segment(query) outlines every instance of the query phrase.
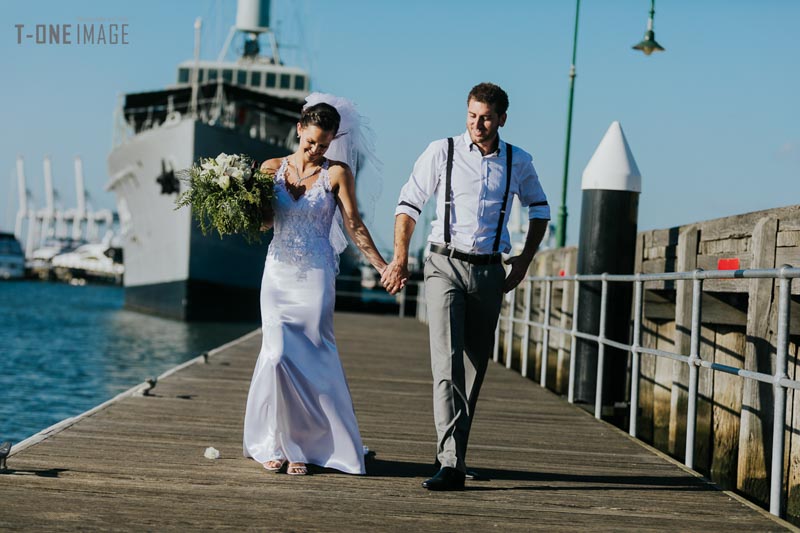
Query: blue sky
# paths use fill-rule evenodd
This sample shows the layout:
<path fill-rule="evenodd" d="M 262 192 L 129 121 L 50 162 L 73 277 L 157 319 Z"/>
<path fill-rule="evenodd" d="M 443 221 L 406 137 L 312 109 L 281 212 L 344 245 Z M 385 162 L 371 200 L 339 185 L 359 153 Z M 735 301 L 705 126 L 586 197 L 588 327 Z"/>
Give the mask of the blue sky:
<path fill-rule="evenodd" d="M 677 0 L 656 2 L 655 37 L 668 51 L 647 57 L 630 49 L 646 31 L 649 0 L 582 0 L 581 7 L 573 131 L 568 196 L 568 244 L 577 243 L 581 196 L 580 175 L 612 120 L 620 120 L 642 174 L 638 229 L 662 228 L 735 214 L 800 203 L 800 71 L 797 67 L 795 27 L 800 19 L 800 2 L 788 0 Z M 501 135 L 531 152 L 554 213 L 561 197 L 574 2 L 534 0 L 458 1 L 274 0 L 274 22 L 285 45 L 284 60 L 311 69 L 313 89 L 347 96 L 356 102 L 376 133 L 378 154 L 384 163 L 382 193 L 371 228 L 381 244 L 390 245 L 393 206 L 417 156 L 431 140 L 464 132 L 466 94 L 475 83 L 493 80 L 510 94 L 509 120 Z M 176 64 L 192 56 L 194 18 L 204 17 L 203 57 L 216 57 L 235 15 L 235 0 L 161 1 L 17 0 L 5 3 L 0 67 L 6 74 L 2 91 L 3 141 L 0 145 L 0 228 L 11 230 L 17 206 L 14 167 L 17 153 L 25 157 L 29 186 L 39 207 L 43 199 L 41 159 L 52 156 L 56 187 L 66 208 L 74 205 L 73 157 L 81 155 L 93 206 L 114 207 L 114 196 L 105 192 L 107 155 L 111 147 L 113 113 L 120 93 L 160 89 L 174 81 Z M 15 24 L 77 23 L 84 19 L 112 19 L 129 24 L 129 46 L 49 46 L 17 41 Z"/>

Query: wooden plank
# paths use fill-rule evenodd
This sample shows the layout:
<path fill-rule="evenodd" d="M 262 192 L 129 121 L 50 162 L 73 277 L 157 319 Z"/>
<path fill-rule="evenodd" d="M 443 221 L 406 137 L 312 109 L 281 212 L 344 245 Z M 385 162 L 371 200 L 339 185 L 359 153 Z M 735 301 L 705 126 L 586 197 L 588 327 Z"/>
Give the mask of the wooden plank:
<path fill-rule="evenodd" d="M 776 249 L 776 255 L 775 266 L 778 267 L 785 265 L 790 265 L 796 267 L 800 267 L 800 248 L 796 247 L 785 247 Z"/>
<path fill-rule="evenodd" d="M 640 232 L 637 234 L 636 241 L 634 258 L 634 272 L 637 273 L 642 271 L 642 263 L 645 258 L 645 253 L 646 247 L 645 243 L 646 239 L 645 240 L 646 232 Z"/>
<path fill-rule="evenodd" d="M 653 288 L 651 283 L 645 284 L 644 304 L 643 313 L 650 320 L 673 321 L 675 316 L 675 296 L 673 291 Z"/>
<path fill-rule="evenodd" d="M 653 397 L 653 446 L 668 453 L 670 449 L 670 422 L 673 370 L 673 360 L 663 357 L 657 357 L 655 363 L 655 375 Z M 656 349 L 674 352 L 675 322 L 659 323 Z"/>
<path fill-rule="evenodd" d="M 535 333 L 532 337 L 535 341 L 535 348 L 531 350 L 532 360 L 528 367 L 528 374 L 534 381 L 538 382 L 541 370 L 542 358 L 543 350 L 544 330 L 539 328 L 535 328 Z M 544 323 L 545 311 L 546 291 L 544 282 L 536 282 L 536 291 L 532 297 L 532 307 L 537 311 L 533 318 L 537 323 Z M 553 254 L 543 257 L 538 266 L 537 275 L 542 276 L 552 275 Z"/>
<path fill-rule="evenodd" d="M 670 407 L 668 452 L 672 455 L 681 458 L 685 457 L 686 435 L 686 414 L 688 406 L 688 386 L 689 368 L 685 363 L 678 361 L 672 361 L 673 368 Z M 677 281 L 675 312 L 674 349 L 677 354 L 689 355 L 693 296 L 693 282 L 687 280 Z M 699 237 L 699 229 L 695 226 L 688 226 L 681 229 L 678 240 L 677 251 L 677 270 L 684 272 L 695 270 L 696 266 Z"/>
<path fill-rule="evenodd" d="M 651 247 L 644 249 L 644 258 L 650 260 L 654 259 L 667 258 L 674 258 L 676 254 L 674 246 L 661 246 L 657 247 Z"/>
<path fill-rule="evenodd" d="M 703 235 L 703 240 L 724 240 L 748 238 L 752 235 L 753 229 L 758 220 L 765 216 L 760 212 L 754 212 L 705 221 L 700 223 Z"/>
<path fill-rule="evenodd" d="M 734 297 L 729 293 L 712 293 L 704 290 L 702 300 L 702 324 L 712 324 L 745 326 L 747 318 L 746 312 L 740 308 L 743 301 L 745 306 L 747 296 L 743 295 Z M 675 312 L 675 303 L 668 298 L 669 294 L 664 292 L 646 291 L 645 314 L 650 320 L 674 320 Z"/>
<path fill-rule="evenodd" d="M 749 292 L 749 285 L 747 280 L 741 279 L 734 279 L 718 279 L 708 280 L 704 282 L 704 288 L 710 292 L 723 293 L 736 293 L 745 294 Z M 714 268 L 712 269 L 716 270 L 716 262 L 713 262 Z"/>
<path fill-rule="evenodd" d="M 562 394 L 568 393 L 571 340 L 571 336 L 567 334 L 558 334 L 558 352 L 557 357 L 555 392 Z M 561 303 L 561 315 L 559 323 L 559 327 L 566 329 L 571 329 L 573 322 L 573 308 L 575 283 L 562 283 L 563 287 Z M 574 275 L 576 271 L 577 249 L 575 248 L 568 253 L 565 259 L 564 271 L 566 275 Z"/>
<path fill-rule="evenodd" d="M 512 324 L 512 337 L 511 367 L 520 372 L 522 363 L 521 359 L 523 337 L 526 326 L 522 324 Z M 513 315 L 515 319 L 520 319 L 524 318 L 525 292 L 524 284 L 520 284 L 514 290 L 515 295 L 514 304 L 514 313 Z M 505 363 L 505 358 L 502 359 Z"/>
<path fill-rule="evenodd" d="M 731 297 L 731 293 L 713 293 L 705 292 L 703 296 L 703 314 L 702 321 L 706 324 L 712 324 L 728 326 L 746 326 L 747 318 L 746 310 L 742 309 L 738 306 L 739 302 L 734 302 L 738 305 L 733 305 L 734 301 Z M 741 299 L 746 303 L 746 296 L 741 294 Z"/>
<path fill-rule="evenodd" d="M 667 259 L 653 259 L 651 260 L 645 260 L 642 264 L 642 273 L 662 273 L 667 271 L 666 268 Z"/>
<path fill-rule="evenodd" d="M 783 209 L 777 216 L 779 219 L 779 227 L 780 231 L 800 231 L 800 204 Z"/>
<path fill-rule="evenodd" d="M 652 230 L 650 233 L 651 237 L 650 247 L 673 246 L 677 245 L 678 241 L 678 228 L 669 228 L 667 229 Z"/>
<path fill-rule="evenodd" d="M 700 268 L 704 270 L 718 270 L 718 259 L 725 259 L 738 258 L 740 262 L 740 269 L 756 268 L 752 266 L 754 261 L 752 252 L 741 252 L 743 253 L 731 254 L 701 255 L 697 257 L 696 268 Z"/>
<path fill-rule="evenodd" d="M 738 464 L 737 488 L 763 503 L 768 502 L 769 488 L 768 475 L 770 460 L 772 421 L 772 402 L 771 385 L 745 380 L 743 389 Z M 747 340 L 744 369 L 773 374 L 772 348 L 775 319 L 773 300 L 774 281 L 770 279 L 751 279 L 750 284 L 747 330 Z M 776 240 L 778 221 L 772 217 L 765 217 L 758 221 L 753 232 L 753 252 L 755 259 L 752 268 L 774 268 Z"/>
<path fill-rule="evenodd" d="M 714 371 L 701 368 L 698 371 L 698 397 L 696 423 L 696 437 L 694 449 L 694 468 L 705 475 L 710 475 L 713 431 L 713 397 Z M 714 361 L 715 347 L 715 330 L 704 325 L 701 329 L 700 358 L 705 361 Z"/>
<path fill-rule="evenodd" d="M 654 445 L 654 391 L 656 375 L 656 356 L 648 354 L 641 354 L 640 359 L 639 404 L 639 409 L 637 425 L 638 431 L 637 437 L 649 443 Z M 658 343 L 658 324 L 643 317 L 642 324 L 642 346 L 649 347 L 655 347 Z"/>
<path fill-rule="evenodd" d="M 469 462 L 491 480 L 468 482 L 465 493 L 432 495 L 418 485 L 434 471 L 431 462 L 435 444 L 430 401 L 431 387 L 426 327 L 410 319 L 339 313 L 336 317 L 337 339 L 364 441 L 376 454 L 368 463 L 367 476 L 348 476 L 318 470 L 311 476 L 297 478 L 267 473 L 258 464 L 241 456 L 242 411 L 260 338 L 256 336 L 218 353 L 207 365 L 196 364 L 159 381 L 152 397 L 132 397 L 114 404 L 8 459 L 11 472 L 0 476 L 0 528 L 18 530 L 269 530 L 426 531 L 634 530 L 646 525 L 667 530 L 714 530 L 723 522 L 726 530 L 758 531 L 784 529 L 786 524 L 741 503 L 611 427 L 499 365 L 490 365 L 472 432 Z M 205 446 L 219 448 L 222 458 L 212 461 L 202 457 Z"/>
<path fill-rule="evenodd" d="M 785 461 L 787 475 L 784 478 L 784 490 L 787 496 L 786 503 L 786 516 L 796 523 L 800 521 L 800 439 L 798 435 L 800 428 L 800 393 L 793 389 L 787 389 L 787 396 L 786 439 L 785 448 L 786 452 Z M 790 343 L 789 348 L 787 373 L 790 378 L 796 380 L 800 378 L 800 365 L 798 361 L 800 354 L 797 344 Z"/>
<path fill-rule="evenodd" d="M 699 255 L 734 255 L 748 252 L 750 249 L 750 236 L 736 239 L 715 240 L 711 241 L 704 241 L 699 243 L 698 251 Z"/>
<path fill-rule="evenodd" d="M 781 208 L 777 208 L 748 213 L 706 221 L 700 223 L 702 236 L 700 240 L 719 240 L 733 238 L 743 238 L 751 234 L 754 226 L 761 218 L 770 217 L 781 220 L 781 230 L 800 230 L 800 204 Z"/>
<path fill-rule="evenodd" d="M 715 372 L 713 378 L 713 435 L 711 477 L 718 484 L 729 489 L 736 489 L 739 452 L 740 415 L 742 406 L 742 378 L 721 372 Z M 714 362 L 742 369 L 744 363 L 745 335 L 741 329 L 731 328 L 716 328 Z"/>
<path fill-rule="evenodd" d="M 800 230 L 783 230 L 783 223 L 781 223 L 781 229 L 777 236 L 777 247 L 800 247 Z"/>

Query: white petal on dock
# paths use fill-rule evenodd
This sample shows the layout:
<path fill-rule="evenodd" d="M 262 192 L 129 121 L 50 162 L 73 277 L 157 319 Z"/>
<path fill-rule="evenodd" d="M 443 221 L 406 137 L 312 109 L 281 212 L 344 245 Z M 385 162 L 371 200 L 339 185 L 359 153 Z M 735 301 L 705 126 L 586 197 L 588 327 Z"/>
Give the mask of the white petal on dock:
<path fill-rule="evenodd" d="M 212 447 L 207 447 L 209 448 L 206 448 L 204 453 L 204 457 L 208 459 L 217 459 L 220 457 L 220 453 L 216 448 Z"/>

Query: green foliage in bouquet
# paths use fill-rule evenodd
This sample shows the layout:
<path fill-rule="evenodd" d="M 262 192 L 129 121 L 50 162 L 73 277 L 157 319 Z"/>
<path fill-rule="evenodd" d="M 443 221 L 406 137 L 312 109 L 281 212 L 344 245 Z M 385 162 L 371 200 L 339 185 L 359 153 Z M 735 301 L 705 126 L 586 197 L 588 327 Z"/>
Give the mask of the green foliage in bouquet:
<path fill-rule="evenodd" d="M 261 242 L 262 225 L 266 215 L 271 208 L 270 202 L 274 194 L 273 174 L 264 172 L 258 169 L 255 162 L 246 155 L 229 155 L 222 153 L 215 158 L 202 158 L 200 163 L 180 172 L 178 177 L 189 186 L 176 200 L 176 209 L 190 205 L 193 216 L 198 220 L 204 236 L 211 230 L 215 230 L 221 235 L 242 234 L 248 242 Z"/>

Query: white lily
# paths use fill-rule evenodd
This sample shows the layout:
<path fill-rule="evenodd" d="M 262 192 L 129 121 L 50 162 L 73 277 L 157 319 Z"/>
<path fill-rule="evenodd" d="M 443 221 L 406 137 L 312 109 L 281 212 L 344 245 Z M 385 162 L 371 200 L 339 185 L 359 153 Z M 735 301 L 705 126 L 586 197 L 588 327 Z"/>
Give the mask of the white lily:
<path fill-rule="evenodd" d="M 235 167 L 228 167 L 230 168 L 226 169 L 225 174 L 226 175 L 237 180 L 242 181 L 243 171 Z"/>
<path fill-rule="evenodd" d="M 229 156 L 223 152 L 218 155 L 215 160 L 218 165 L 222 166 L 226 166 L 229 158 Z"/>
<path fill-rule="evenodd" d="M 219 176 L 218 175 L 217 181 L 218 185 L 224 190 L 228 189 L 230 185 L 230 179 L 228 175 L 223 174 Z"/>

